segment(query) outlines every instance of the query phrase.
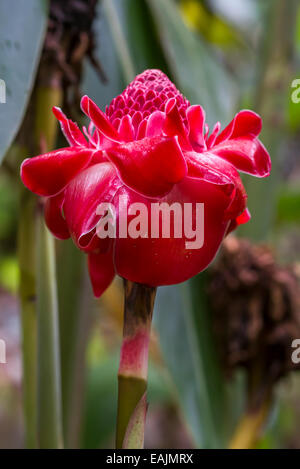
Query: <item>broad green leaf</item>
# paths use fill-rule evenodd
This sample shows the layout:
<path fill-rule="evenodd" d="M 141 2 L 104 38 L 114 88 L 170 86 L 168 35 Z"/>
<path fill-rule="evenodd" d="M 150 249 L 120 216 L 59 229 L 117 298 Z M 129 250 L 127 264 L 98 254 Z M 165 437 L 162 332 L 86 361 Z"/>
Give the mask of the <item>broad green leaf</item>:
<path fill-rule="evenodd" d="M 44 36 L 47 20 L 48 4 L 47 0 L 2 0 L 0 4 L 0 75 L 2 91 L 2 98 L 5 98 L 6 103 L 0 102 L 0 162 L 13 140 L 20 126 L 26 107 L 34 80 Z"/>
<path fill-rule="evenodd" d="M 225 413 L 224 396 L 224 387 L 217 360 L 211 329 L 203 286 L 205 274 L 201 274 L 203 279 L 199 276 L 192 281 L 181 285 L 159 288 L 155 308 L 155 322 L 159 335 L 162 352 L 177 390 L 180 404 L 182 408 L 196 446 L 203 448 L 217 448 L 223 446 L 224 418 Z"/>
<path fill-rule="evenodd" d="M 123 0 L 123 17 L 125 18 L 124 25 L 125 31 L 133 61 L 135 65 L 137 73 L 142 73 L 145 69 L 152 68 L 160 69 L 171 78 L 170 73 L 158 34 L 148 5 L 146 0 Z"/>
<path fill-rule="evenodd" d="M 103 10 L 102 2 L 98 2 L 97 16 L 94 24 L 94 28 L 97 39 L 98 46 L 96 50 L 96 56 L 100 63 L 104 71 L 106 78 L 106 82 L 101 81 L 100 77 L 90 63 L 86 63 L 85 76 L 82 85 L 82 91 L 87 94 L 93 99 L 102 110 L 104 110 L 106 105 L 109 105 L 112 99 L 120 93 L 126 85 L 116 50 L 108 22 Z"/>
<path fill-rule="evenodd" d="M 207 116 L 207 120 L 210 125 L 219 120 L 224 124 L 231 118 L 232 109 L 237 93 L 231 78 L 221 65 L 217 61 L 212 52 L 209 45 L 202 41 L 199 35 L 188 29 L 181 16 L 179 10 L 174 1 L 170 0 L 147 0 L 149 6 L 155 19 L 168 64 L 176 80 L 176 83 L 181 90 L 193 104 L 201 104 L 206 111 Z"/>

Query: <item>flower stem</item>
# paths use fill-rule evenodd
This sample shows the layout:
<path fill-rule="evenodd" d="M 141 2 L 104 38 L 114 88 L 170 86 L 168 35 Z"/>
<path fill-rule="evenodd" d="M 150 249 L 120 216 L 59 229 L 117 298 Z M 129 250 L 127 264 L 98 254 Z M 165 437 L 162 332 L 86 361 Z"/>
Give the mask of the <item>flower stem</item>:
<path fill-rule="evenodd" d="M 45 226 L 42 213 L 38 220 L 38 250 L 39 254 L 38 261 L 38 299 L 37 303 L 38 315 L 38 439 L 40 448 L 58 448 L 62 447 L 61 404 L 60 373 L 59 341 L 58 312 L 55 273 L 55 262 L 54 241 L 51 235 Z"/>
<path fill-rule="evenodd" d="M 20 193 L 20 214 L 18 234 L 18 257 L 20 269 L 20 290 L 22 330 L 24 414 L 25 424 L 25 439 L 27 448 L 36 448 L 40 441 L 44 441 L 44 432 L 39 428 L 42 424 L 39 416 L 44 415 L 40 408 L 42 401 L 47 408 L 47 400 L 38 398 L 37 374 L 41 376 L 42 356 L 52 352 L 45 348 L 48 343 L 38 338 L 38 317 L 41 304 L 45 302 L 45 298 L 40 298 L 46 291 L 41 292 L 37 284 L 37 279 L 44 276 L 43 266 L 39 259 L 54 255 L 54 248 L 47 249 L 47 253 L 40 253 L 37 244 L 37 227 L 41 226 L 43 216 L 38 209 L 37 198 L 22 187 Z M 60 105 L 62 93 L 58 87 L 42 87 L 36 83 L 29 106 L 28 112 L 21 128 L 18 139 L 20 150 L 20 159 L 22 160 L 30 154 L 41 153 L 42 149 L 48 150 L 54 147 L 57 128 L 56 120 L 51 113 L 51 105 Z M 44 283 L 48 280 L 54 282 L 56 278 L 49 280 L 48 276 L 42 279 Z M 55 288 L 49 286 L 49 290 L 55 293 Z M 48 382 L 48 374 L 45 378 L 45 388 Z M 40 248 L 44 250 L 44 243 L 40 242 Z M 48 258 L 46 264 L 55 261 Z M 47 427 L 49 422 L 45 421 L 43 425 Z M 38 355 L 38 347 L 42 348 Z M 49 244 L 55 242 L 51 240 Z"/>
<path fill-rule="evenodd" d="M 144 429 L 146 410 L 146 398 L 148 367 L 148 353 L 153 309 L 156 292 L 156 288 L 150 287 L 125 280 L 124 286 L 125 290 L 124 319 L 123 340 L 121 349 L 119 370 L 118 375 L 118 408 L 117 421 L 116 448 L 138 449 L 143 447 L 144 439 Z"/>
<path fill-rule="evenodd" d="M 60 350 L 57 295 L 55 263 L 55 249 L 54 240 L 44 223 L 43 211 L 41 209 L 37 215 L 37 304 L 38 328 L 37 391 L 37 423 L 38 443 L 40 448 L 59 448 L 63 447 L 62 438 L 61 380 L 60 363 Z M 45 151 L 51 151 L 55 145 L 57 126 L 56 120 L 50 110 L 53 105 L 60 105 L 62 98 L 62 92 L 57 83 L 54 81 L 47 86 L 37 85 L 36 92 L 35 139 L 36 145 Z"/>
<path fill-rule="evenodd" d="M 36 400 L 37 338 L 36 291 L 36 266 L 35 239 L 36 197 L 31 193 L 22 187 L 20 199 L 20 212 L 18 234 L 18 257 L 20 273 L 20 282 L 19 290 L 21 309 L 22 337 L 22 341 L 23 377 L 22 381 L 25 428 L 25 442 L 26 448 L 35 449 L 37 445 L 36 430 Z"/>

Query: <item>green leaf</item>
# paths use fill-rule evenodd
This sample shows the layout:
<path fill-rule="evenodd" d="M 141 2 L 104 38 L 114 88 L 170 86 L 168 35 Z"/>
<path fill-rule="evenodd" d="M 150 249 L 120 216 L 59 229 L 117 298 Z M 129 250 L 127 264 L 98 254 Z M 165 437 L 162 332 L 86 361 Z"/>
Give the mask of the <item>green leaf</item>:
<path fill-rule="evenodd" d="M 11 0 L 7 2 L 0 2 L 0 73 L 2 97 L 5 98 L 6 103 L 0 102 L 0 161 L 1 161 L 13 140 L 20 126 L 32 88 L 39 59 L 47 21 L 47 10 L 48 2 L 44 0 Z"/>
<path fill-rule="evenodd" d="M 196 445 L 205 448 L 215 448 L 222 447 L 223 436 L 224 388 L 218 363 L 215 354 L 215 349 L 212 337 L 209 313 L 206 302 L 203 285 L 205 274 L 202 274 L 191 281 L 181 285 L 159 288 L 157 296 L 154 319 L 159 335 L 163 355 L 179 394 L 179 400 Z"/>
<path fill-rule="evenodd" d="M 122 69 L 125 78 L 127 82 L 131 82 L 134 79 L 135 75 L 134 65 L 132 61 L 131 55 L 128 48 L 127 42 L 125 38 L 124 33 L 122 26 L 114 0 L 103 0 L 103 11 L 109 25 L 111 34 L 115 45 L 116 50 Z"/>
<path fill-rule="evenodd" d="M 128 41 L 130 50 L 137 73 L 142 73 L 145 69 L 152 68 L 160 69 L 165 73 L 170 76 L 170 71 L 167 65 L 166 60 L 155 26 L 153 19 L 146 0 L 122 0 L 123 11 L 123 17 L 125 18 L 124 27 Z"/>
<path fill-rule="evenodd" d="M 148 4 L 156 22 L 158 31 L 168 64 L 175 78 L 176 83 L 180 89 L 190 100 L 192 104 L 201 104 L 206 111 L 208 123 L 213 124 L 218 120 L 225 124 L 231 117 L 233 103 L 237 97 L 236 89 L 231 77 L 226 72 L 213 55 L 212 50 L 209 45 L 204 42 L 199 35 L 189 29 L 184 22 L 174 1 L 170 0 L 147 0 Z"/>
<path fill-rule="evenodd" d="M 106 78 L 106 82 L 101 81 L 94 68 L 87 62 L 85 65 L 85 74 L 82 86 L 82 91 L 95 101 L 100 108 L 104 110 L 106 105 L 108 105 L 114 97 L 121 93 L 123 89 L 127 84 L 124 79 L 116 50 L 115 44 L 112 37 L 110 27 L 103 11 L 103 7 L 102 2 L 99 2 L 97 9 L 97 16 L 93 25 L 97 40 L 98 46 L 95 53 L 96 57 L 102 65 Z"/>

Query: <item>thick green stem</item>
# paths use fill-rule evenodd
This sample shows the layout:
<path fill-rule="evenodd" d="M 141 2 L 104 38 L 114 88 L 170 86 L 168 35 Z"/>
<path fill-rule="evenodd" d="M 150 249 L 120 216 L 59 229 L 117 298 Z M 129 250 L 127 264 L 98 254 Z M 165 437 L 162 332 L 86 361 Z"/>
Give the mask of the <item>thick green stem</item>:
<path fill-rule="evenodd" d="M 54 240 L 44 224 L 43 213 L 38 218 L 38 264 L 37 272 L 38 274 L 38 317 L 38 439 L 40 448 L 62 448 L 61 406 L 60 372 L 59 342 L 58 311 L 56 285 L 55 263 Z"/>
<path fill-rule="evenodd" d="M 156 289 L 140 284 L 130 282 L 125 280 L 124 328 L 120 359 L 120 363 L 118 375 L 118 407 L 116 441 L 116 447 L 119 448 L 135 449 L 143 447 L 144 437 L 144 428 L 146 409 L 146 397 L 148 366 L 148 352 L 153 308 L 155 299 Z"/>
<path fill-rule="evenodd" d="M 38 358 L 37 362 L 38 370 L 38 398 L 37 402 L 38 412 L 38 440 L 40 448 L 59 448 L 63 447 L 62 438 L 61 380 L 60 363 L 60 350 L 58 308 L 55 262 L 55 250 L 54 239 L 45 226 L 43 214 L 43 210 L 39 210 L 37 221 L 37 293 L 38 333 Z M 35 140 L 46 152 L 54 148 L 57 126 L 56 120 L 51 112 L 51 107 L 61 103 L 61 91 L 54 80 L 49 86 L 39 86 L 36 91 Z"/>
<path fill-rule="evenodd" d="M 37 197 L 22 187 L 20 193 L 20 212 L 18 234 L 18 253 L 20 272 L 20 282 L 19 286 L 21 306 L 22 336 L 23 366 L 23 394 L 25 429 L 25 443 L 27 448 L 34 448 L 38 446 L 37 425 L 37 345 L 37 304 L 36 300 L 39 295 L 37 284 L 37 278 L 40 274 L 37 270 L 37 264 L 40 254 L 37 250 L 37 235 L 36 231 L 37 223 L 41 223 L 42 215 L 37 212 Z M 32 96 L 30 108 L 19 135 L 20 144 L 20 161 L 32 154 L 38 154 L 41 150 L 41 146 L 47 150 L 54 147 L 57 124 L 51 113 L 51 105 L 60 105 L 61 93 L 57 87 L 36 87 Z"/>
<path fill-rule="evenodd" d="M 18 240 L 18 254 L 20 274 L 20 285 L 19 289 L 21 312 L 22 334 L 23 368 L 23 381 L 22 379 L 25 428 L 25 444 L 27 448 L 36 448 L 37 444 L 36 431 L 36 388 L 37 326 L 36 303 L 36 271 L 35 232 L 36 226 L 35 222 L 37 201 L 35 196 L 24 188 L 21 188 Z"/>
<path fill-rule="evenodd" d="M 26 446 L 30 448 L 39 447 L 61 447 L 60 386 L 60 367 L 57 358 L 59 351 L 59 343 L 57 333 L 57 315 L 55 274 L 54 269 L 55 263 L 54 242 L 44 225 L 42 210 L 38 208 L 38 198 L 22 187 L 20 201 L 20 218 L 18 240 L 18 248 L 20 271 L 20 287 L 23 353 L 23 386 Z M 54 147 L 57 125 L 54 118 L 51 114 L 51 105 L 59 105 L 61 101 L 61 92 L 57 86 L 43 87 L 36 85 L 30 104 L 30 110 L 27 115 L 19 135 L 22 151 L 21 159 L 50 149 Z"/>

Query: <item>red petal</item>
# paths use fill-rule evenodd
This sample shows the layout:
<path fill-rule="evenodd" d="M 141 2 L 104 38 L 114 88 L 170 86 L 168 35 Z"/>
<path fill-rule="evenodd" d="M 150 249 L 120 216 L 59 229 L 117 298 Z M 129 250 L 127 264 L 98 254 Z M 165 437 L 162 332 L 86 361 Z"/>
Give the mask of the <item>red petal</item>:
<path fill-rule="evenodd" d="M 147 196 L 160 196 L 170 191 L 174 184 L 183 179 L 187 170 L 186 163 L 176 138 L 152 137 L 154 138 L 147 138 L 115 147 L 107 151 L 108 156 L 118 169 L 122 180 L 133 189 Z"/>
<path fill-rule="evenodd" d="M 185 203 L 192 204 L 195 209 L 195 203 L 204 203 L 204 225 L 200 225 L 204 230 L 204 243 L 202 247 L 195 249 L 188 249 L 185 244 L 186 238 L 174 238 L 173 233 L 174 222 L 171 216 L 171 236 L 167 238 L 141 237 L 134 239 L 129 237 L 116 239 L 115 246 L 115 262 L 116 272 L 123 277 L 136 282 L 154 286 L 174 284 L 185 281 L 205 269 L 214 257 L 226 232 L 229 222 L 225 219 L 224 215 L 231 201 L 231 197 L 224 192 L 221 186 L 203 180 L 186 177 L 183 181 L 175 185 L 170 193 L 158 202 L 166 202 L 170 205 L 177 201 L 183 208 Z M 148 210 L 148 231 L 151 235 L 151 203 L 154 201 L 124 187 L 117 195 L 125 195 L 128 206 L 136 201 L 145 204 Z M 132 219 L 128 215 L 129 226 Z M 195 221 L 193 216 L 193 228 L 195 229 Z"/>
<path fill-rule="evenodd" d="M 231 163 L 239 170 L 258 177 L 265 177 L 270 174 L 271 164 L 270 156 L 262 143 L 256 138 L 239 137 L 241 138 L 238 138 L 227 140 L 210 149 L 210 152 L 223 158 Z"/>
<path fill-rule="evenodd" d="M 77 124 L 72 121 L 73 120 L 68 119 L 59 107 L 53 107 L 52 109 L 55 116 L 60 122 L 61 127 L 62 131 L 71 147 L 76 145 L 85 147 L 87 146 L 87 142 L 84 136 L 80 130 Z"/>
<path fill-rule="evenodd" d="M 211 158 L 207 152 L 203 153 L 191 152 L 183 152 L 188 166 L 188 176 L 195 178 L 203 179 L 210 182 L 221 185 L 230 184 L 234 186 L 234 180 L 239 177 L 238 173 L 233 166 L 228 163 L 224 163 L 222 159 L 218 158 L 217 160 L 213 155 Z"/>
<path fill-rule="evenodd" d="M 236 115 L 232 121 L 228 125 L 220 134 L 217 138 L 215 143 L 216 145 L 225 140 L 245 136 L 258 136 L 261 131 L 262 127 L 262 121 L 260 116 L 254 112 L 250 110 L 243 110 L 236 114 Z"/>
<path fill-rule="evenodd" d="M 89 164 L 95 151 L 87 148 L 71 147 L 59 149 L 36 157 L 26 159 L 21 166 L 21 178 L 25 186 L 33 192 L 41 196 L 52 196 L 58 193 L 81 171 Z"/>
<path fill-rule="evenodd" d="M 134 128 L 132 124 L 132 120 L 130 116 L 131 115 L 125 115 L 122 119 L 119 128 L 119 133 L 120 137 L 123 141 L 128 142 L 134 140 Z"/>
<path fill-rule="evenodd" d="M 187 117 L 189 125 L 189 139 L 192 145 L 194 150 L 200 152 L 206 149 L 204 134 L 205 112 L 200 105 L 195 105 L 191 106 L 187 109 Z"/>
<path fill-rule="evenodd" d="M 87 96 L 83 96 L 81 100 L 81 107 L 83 111 L 94 123 L 97 128 L 103 135 L 112 140 L 118 142 L 120 141 L 120 137 L 118 133 L 114 127 L 110 122 L 107 117 L 97 105 Z"/>
<path fill-rule="evenodd" d="M 46 200 L 45 207 L 44 211 L 45 219 L 47 226 L 54 236 L 60 239 L 68 239 L 70 236 L 68 226 L 65 220 L 62 215 L 62 206 L 64 197 L 62 193 L 54 197 L 51 197 Z"/>
<path fill-rule="evenodd" d="M 236 219 L 232 220 L 228 228 L 226 235 L 227 235 L 237 228 L 238 226 L 242 224 L 246 224 L 251 218 L 251 215 L 248 209 L 246 208 Z"/>
<path fill-rule="evenodd" d="M 112 250 L 104 254 L 100 253 L 88 253 L 88 266 L 89 272 L 94 294 L 96 297 L 100 297 L 105 290 L 106 290 L 113 280 L 115 275 L 115 271 L 113 261 Z"/>
<path fill-rule="evenodd" d="M 163 130 L 166 119 L 166 114 L 160 111 L 154 111 L 149 117 L 148 122 L 147 120 L 146 135 L 147 137 L 162 136 L 163 134 Z"/>
<path fill-rule="evenodd" d="M 179 142 L 181 147 L 186 150 L 192 150 L 192 147 L 187 137 L 187 131 L 185 127 L 178 109 L 175 98 L 171 98 L 166 104 L 165 108 L 166 118 L 164 126 L 164 133 L 170 137 L 174 136 L 178 136 Z"/>
<path fill-rule="evenodd" d="M 215 125 L 211 134 L 207 139 L 207 149 L 209 149 L 215 145 L 215 142 L 218 134 L 220 130 L 221 126 L 220 122 L 217 122 Z"/>
<path fill-rule="evenodd" d="M 65 197 L 63 209 L 66 220 L 72 237 L 76 245 L 81 249 L 85 251 L 91 251 L 103 241 L 98 238 L 95 232 L 95 228 L 101 217 L 96 213 L 98 205 L 102 202 L 110 202 L 122 184 L 118 177 L 114 166 L 110 163 L 99 163 L 88 168 L 77 176 L 68 186 L 65 191 Z"/>
<path fill-rule="evenodd" d="M 136 139 L 137 140 L 143 139 L 146 136 L 147 122 L 148 121 L 144 120 L 140 122 L 137 132 Z"/>
<path fill-rule="evenodd" d="M 227 219 L 235 218 L 245 209 L 247 200 L 247 195 L 238 172 L 232 164 L 208 151 L 203 153 L 190 152 L 186 152 L 185 155 L 188 166 L 188 172 L 189 176 L 205 180 L 221 186 L 226 193 L 232 197 L 232 202 L 226 212 Z"/>
<path fill-rule="evenodd" d="M 239 225 L 247 223 L 249 220 L 250 222 L 251 216 L 250 212 L 247 207 L 236 219 L 237 226 L 238 225 Z"/>

